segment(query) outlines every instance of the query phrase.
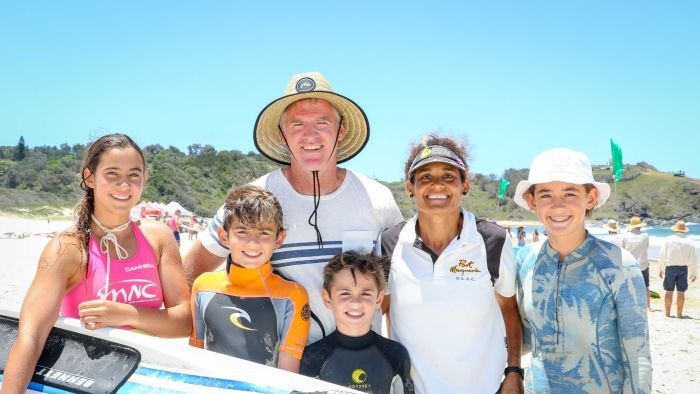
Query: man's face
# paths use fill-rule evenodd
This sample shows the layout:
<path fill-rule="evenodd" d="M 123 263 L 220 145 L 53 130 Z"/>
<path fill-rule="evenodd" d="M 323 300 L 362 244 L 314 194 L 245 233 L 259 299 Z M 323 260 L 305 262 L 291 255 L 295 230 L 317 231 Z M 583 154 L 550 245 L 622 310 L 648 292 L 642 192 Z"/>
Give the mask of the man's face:
<path fill-rule="evenodd" d="M 287 143 L 292 154 L 291 161 L 292 165 L 300 167 L 308 171 L 317 171 L 328 165 L 337 165 L 337 145 L 345 136 L 345 128 L 339 125 L 339 116 L 331 104 L 324 100 L 318 99 L 302 99 L 291 104 L 287 109 L 281 120 L 281 127 L 284 134 L 284 139 L 280 135 L 281 143 Z"/>

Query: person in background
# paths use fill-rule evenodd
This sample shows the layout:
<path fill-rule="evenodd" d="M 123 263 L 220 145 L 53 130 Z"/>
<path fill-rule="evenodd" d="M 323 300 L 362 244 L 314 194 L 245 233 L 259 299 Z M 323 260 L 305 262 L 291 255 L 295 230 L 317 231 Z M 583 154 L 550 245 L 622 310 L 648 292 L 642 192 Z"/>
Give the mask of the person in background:
<path fill-rule="evenodd" d="M 539 233 L 537 229 L 534 229 L 532 239 L 533 242 L 539 242 Z"/>
<path fill-rule="evenodd" d="M 36 274 L 24 300 L 20 315 L 18 336 L 9 354 L 2 382 L 2 394 L 25 392 L 50 331 L 60 314 L 67 317 L 79 318 L 87 330 L 109 327 L 133 328 L 164 337 L 186 337 L 191 331 L 191 319 L 188 302 L 188 291 L 177 247 L 168 228 L 161 223 L 144 219 L 139 226 L 130 220 L 130 211 L 138 202 L 143 191 L 147 176 L 145 159 L 141 150 L 131 138 L 122 134 L 110 134 L 99 138 L 87 149 L 82 166 L 80 186 L 85 192 L 76 208 L 74 226 L 56 235 L 46 246 L 41 255 Z"/>
<path fill-rule="evenodd" d="M 628 232 L 621 238 L 621 247 L 629 251 L 639 264 L 643 277 L 646 289 L 647 308 L 651 312 L 650 302 L 649 279 L 649 263 L 648 258 L 649 238 L 648 234 L 641 232 L 641 228 L 647 225 L 643 222 L 640 217 L 635 216 L 630 219 L 629 225 L 627 226 Z"/>
<path fill-rule="evenodd" d="M 585 154 L 565 148 L 548 149 L 534 157 L 527 180 L 518 182 L 514 196 L 516 204 L 536 214 L 547 230 L 547 242 L 528 245 L 517 253 L 518 298 L 524 324 L 532 333 L 525 336 L 532 344 L 531 365 L 525 377 L 525 392 L 534 394 L 555 393 L 585 393 L 589 394 L 620 393 L 650 394 L 651 390 L 651 360 L 643 279 L 637 263 L 628 251 L 589 234 L 585 227 L 585 220 L 595 208 L 602 206 L 610 195 L 609 184 L 594 181 L 590 160 Z"/>
<path fill-rule="evenodd" d="M 181 210 L 177 208 L 170 219 L 166 219 L 168 225 L 171 229 L 178 246 L 180 245 L 180 236 L 181 214 Z"/>
<path fill-rule="evenodd" d="M 283 243 L 271 257 L 272 267 L 282 275 L 304 286 L 309 294 L 312 319 L 308 343 L 312 343 L 331 333 L 335 328 L 334 316 L 324 305 L 322 298 L 323 269 L 330 258 L 345 250 L 372 250 L 381 231 L 404 220 L 389 189 L 380 183 L 358 173 L 337 166 L 358 154 L 369 140 L 369 124 L 363 110 L 352 100 L 335 92 L 322 74 L 313 72 L 294 75 L 288 83 L 283 96 L 269 103 L 258 115 L 253 134 L 255 145 L 262 155 L 284 166 L 252 182 L 277 196 L 284 212 L 285 226 L 289 231 Z M 230 252 L 216 235 L 223 218 L 223 206 L 211 222 L 208 231 L 203 231 L 186 255 L 184 263 L 188 279 L 192 281 L 203 272 L 215 270 Z M 381 330 L 381 317 L 377 315 L 373 329 Z"/>
<path fill-rule="evenodd" d="M 526 231 L 525 231 L 523 226 L 518 226 L 517 229 L 517 241 L 518 247 L 521 247 L 525 246 L 526 242 Z"/>
<path fill-rule="evenodd" d="M 621 239 L 619 235 L 620 231 L 620 228 L 616 219 L 609 219 L 607 223 L 603 224 L 601 227 L 608 232 L 608 236 L 604 237 L 605 240 L 618 246 L 621 246 Z"/>
<path fill-rule="evenodd" d="M 351 251 L 337 255 L 331 259 L 324 269 L 324 280 L 323 299 L 326 307 L 332 310 L 336 321 L 336 331 L 306 348 L 301 363 L 300 373 L 312 377 L 361 391 L 377 394 L 406 394 L 415 393 L 410 374 L 411 362 L 406 348 L 399 343 L 383 337 L 371 330 L 372 321 L 375 312 L 380 313 L 384 295 L 385 281 L 383 265 L 389 263 L 388 259 Z"/>
<path fill-rule="evenodd" d="M 304 288 L 298 284 L 284 279 L 273 272 L 269 261 L 273 251 L 281 245 L 286 234 L 283 228 L 283 214 L 281 206 L 272 194 L 258 187 L 248 185 L 229 190 L 226 200 L 224 222 L 217 229 L 219 238 L 229 247 L 230 252 L 225 271 L 203 273 L 195 281 L 192 289 L 191 304 L 194 326 L 190 340 L 190 345 L 298 373 L 300 360 L 308 336 L 310 313 L 307 294 Z"/>
<path fill-rule="evenodd" d="M 523 371 L 520 367 L 522 335 L 516 299 L 515 272 L 512 242 L 505 229 L 487 221 L 478 220 L 473 213 L 461 207 L 470 187 L 467 162 L 467 147 L 448 137 L 429 135 L 419 144 L 412 145 L 404 169 L 406 191 L 415 202 L 417 214 L 407 222 L 394 226 L 381 234 L 381 253 L 392 256 L 388 285 L 391 294 L 384 297 L 389 313 L 390 338 L 404 345 L 410 354 L 412 365 L 411 375 L 418 393 L 522 393 Z M 486 242 L 495 238 L 501 242 Z"/>
<path fill-rule="evenodd" d="M 670 229 L 674 231 L 674 235 L 667 237 L 666 241 L 662 247 L 659 256 L 658 273 L 659 277 L 664 279 L 663 284 L 665 292 L 664 298 L 665 316 L 670 318 L 670 312 L 674 290 L 676 291 L 676 318 L 682 318 L 685 299 L 685 292 L 688 287 L 688 278 L 691 283 L 695 281 L 697 274 L 697 260 L 694 242 L 684 236 L 689 230 L 683 220 L 678 220 Z"/>

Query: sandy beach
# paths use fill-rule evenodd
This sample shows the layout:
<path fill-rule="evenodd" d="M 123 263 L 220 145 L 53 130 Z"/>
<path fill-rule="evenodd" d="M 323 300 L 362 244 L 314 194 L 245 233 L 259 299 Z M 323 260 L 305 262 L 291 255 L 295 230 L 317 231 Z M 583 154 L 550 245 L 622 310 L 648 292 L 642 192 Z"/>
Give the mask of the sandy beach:
<path fill-rule="evenodd" d="M 692 393 L 700 393 L 700 376 L 697 372 L 700 368 L 700 280 L 691 283 L 686 295 L 686 303 L 684 313 L 688 318 L 681 319 L 664 317 L 663 308 L 663 292 L 655 261 L 651 263 L 651 289 L 660 293 L 662 298 L 652 300 L 652 312 L 648 313 L 653 367 L 653 393 L 665 394 Z M 26 291 L 32 280 L 40 253 L 50 238 L 46 235 L 69 226 L 69 221 L 52 221 L 4 217 L 0 217 L 0 254 L 3 258 L 0 262 L 0 309 L 19 311 Z M 183 255 L 193 242 L 188 240 L 187 234 L 183 234 L 181 250 Z M 7 238 L 21 235 L 23 238 Z M 674 303 L 672 314 L 675 309 Z"/>

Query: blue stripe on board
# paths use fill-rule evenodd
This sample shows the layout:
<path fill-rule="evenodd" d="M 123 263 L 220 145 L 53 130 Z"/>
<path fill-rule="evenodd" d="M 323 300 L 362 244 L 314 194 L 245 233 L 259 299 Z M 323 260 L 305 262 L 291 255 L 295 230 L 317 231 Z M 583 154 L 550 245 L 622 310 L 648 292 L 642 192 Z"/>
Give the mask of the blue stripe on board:
<path fill-rule="evenodd" d="M 190 394 L 185 391 L 178 391 L 170 389 L 162 388 L 144 384 L 127 381 L 117 392 L 119 394 L 139 394 L 143 393 L 156 394 Z"/>
<path fill-rule="evenodd" d="M 31 390 L 43 393 L 58 394 L 71 394 L 71 392 L 57 388 L 41 384 L 36 382 L 30 381 L 30 382 L 27 388 Z M 0 384 L 3 380 L 3 374 L 0 374 Z"/>
<path fill-rule="evenodd" d="M 289 394 L 289 390 L 284 390 L 267 386 L 262 386 L 248 382 L 218 378 L 194 375 L 177 372 L 160 370 L 148 367 L 140 366 L 135 373 L 140 375 L 153 377 L 163 379 L 170 381 L 179 382 L 202 386 L 243 391 L 247 391 L 255 393 L 272 394 Z"/>

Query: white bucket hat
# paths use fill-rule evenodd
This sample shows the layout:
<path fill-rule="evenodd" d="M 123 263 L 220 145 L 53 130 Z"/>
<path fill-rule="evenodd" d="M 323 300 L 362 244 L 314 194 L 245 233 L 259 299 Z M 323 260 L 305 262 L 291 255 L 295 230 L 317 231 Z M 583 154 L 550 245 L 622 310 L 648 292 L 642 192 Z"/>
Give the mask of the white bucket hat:
<path fill-rule="evenodd" d="M 570 149 L 562 148 L 553 148 L 545 151 L 534 157 L 530 167 L 528 179 L 518 183 L 515 193 L 514 198 L 515 203 L 524 208 L 530 210 L 528 205 L 523 196 L 532 185 L 553 182 L 557 181 L 581 185 L 586 184 L 591 184 L 597 188 L 599 192 L 598 200 L 594 208 L 602 206 L 610 196 L 610 186 L 606 183 L 600 182 L 596 182 L 593 177 L 591 164 L 588 158 L 585 154 Z"/>
<path fill-rule="evenodd" d="M 338 141 L 337 152 L 337 162 L 341 163 L 351 159 L 363 149 L 369 139 L 369 123 L 364 111 L 354 102 L 348 98 L 334 92 L 329 83 L 321 73 L 315 72 L 308 72 L 294 75 L 287 84 L 283 96 L 269 103 L 260 113 L 257 118 L 254 129 L 254 142 L 256 147 L 261 154 L 274 161 L 281 164 L 290 164 L 291 158 L 288 146 L 280 140 L 280 133 L 279 124 L 281 116 L 287 107 L 294 102 L 302 99 L 311 98 L 323 99 L 331 104 L 337 111 L 342 118 L 346 133 L 342 141 Z"/>

